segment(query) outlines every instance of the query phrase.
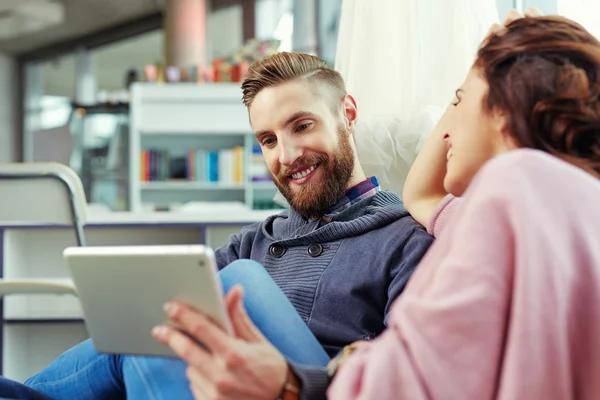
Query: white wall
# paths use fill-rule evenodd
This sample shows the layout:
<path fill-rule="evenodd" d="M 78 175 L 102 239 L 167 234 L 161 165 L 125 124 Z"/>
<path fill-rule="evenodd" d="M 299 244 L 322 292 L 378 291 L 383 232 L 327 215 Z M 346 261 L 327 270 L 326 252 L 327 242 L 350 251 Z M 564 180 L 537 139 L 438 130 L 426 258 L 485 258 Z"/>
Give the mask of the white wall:
<path fill-rule="evenodd" d="M 0 52 L 0 162 L 8 162 L 20 160 L 19 149 L 19 134 L 17 126 L 18 117 L 17 96 L 18 84 L 17 63 L 13 58 Z"/>

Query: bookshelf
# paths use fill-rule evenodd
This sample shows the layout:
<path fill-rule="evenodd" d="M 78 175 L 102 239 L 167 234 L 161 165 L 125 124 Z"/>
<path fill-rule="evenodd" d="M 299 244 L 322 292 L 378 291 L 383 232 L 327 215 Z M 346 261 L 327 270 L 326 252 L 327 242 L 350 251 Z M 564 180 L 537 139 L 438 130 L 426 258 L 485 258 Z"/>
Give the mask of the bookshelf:
<path fill-rule="evenodd" d="M 69 292 L 69 273 L 62 257 L 63 250 L 67 247 L 77 245 L 71 227 L 62 225 L 0 222 L 0 265 L 1 277 L 5 280 L 2 290 L 5 294 L 17 289 L 15 281 L 28 280 L 42 281 L 64 294 L 48 294 L 48 287 L 43 288 L 43 294 L 38 294 L 34 286 L 29 294 L 11 294 L 4 297 L 0 311 L 2 326 L 0 332 L 0 375 L 21 382 L 38 372 L 62 353 L 88 337 L 78 299 Z M 216 248 L 227 243 L 231 234 L 238 233 L 243 226 L 263 220 L 273 212 L 268 210 L 252 211 L 241 207 L 236 209 L 221 203 L 219 208 L 208 210 L 189 210 L 178 212 L 135 213 L 131 212 L 108 212 L 90 209 L 85 229 L 86 242 L 89 246 L 195 244 L 201 243 Z"/>
<path fill-rule="evenodd" d="M 242 94 L 239 83 L 196 84 L 192 83 L 160 84 L 151 83 L 138 83 L 133 85 L 131 92 L 130 119 L 130 182 L 129 199 L 131 211 L 168 208 L 172 205 L 193 201 L 202 202 L 240 202 L 250 209 L 277 208 L 272 199 L 276 192 L 250 126 L 247 111 L 241 101 Z"/>

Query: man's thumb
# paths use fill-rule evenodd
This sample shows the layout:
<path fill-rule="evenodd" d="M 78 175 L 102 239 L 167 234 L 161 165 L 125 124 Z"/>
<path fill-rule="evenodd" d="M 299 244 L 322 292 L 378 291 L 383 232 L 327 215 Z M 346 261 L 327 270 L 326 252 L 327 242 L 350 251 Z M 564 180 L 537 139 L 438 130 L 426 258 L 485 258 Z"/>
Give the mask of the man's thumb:
<path fill-rule="evenodd" d="M 249 342 L 253 342 L 260 341 L 264 339 L 261 333 L 252 322 L 246 312 L 243 302 L 243 297 L 244 295 L 242 286 L 238 285 L 232 287 L 226 297 L 226 304 L 231 321 L 236 337 Z"/>

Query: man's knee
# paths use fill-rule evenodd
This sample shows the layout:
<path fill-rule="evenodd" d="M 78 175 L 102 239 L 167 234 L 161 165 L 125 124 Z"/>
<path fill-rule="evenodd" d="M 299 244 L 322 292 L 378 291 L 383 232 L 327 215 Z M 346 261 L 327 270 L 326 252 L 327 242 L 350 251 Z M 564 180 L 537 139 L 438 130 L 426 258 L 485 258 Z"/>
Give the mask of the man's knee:
<path fill-rule="evenodd" d="M 267 280 L 271 280 L 269 275 L 261 264 L 252 260 L 242 259 L 233 262 L 224 268 L 219 272 L 225 291 L 228 291 L 234 284 L 240 284 L 245 287 L 251 287 Z"/>

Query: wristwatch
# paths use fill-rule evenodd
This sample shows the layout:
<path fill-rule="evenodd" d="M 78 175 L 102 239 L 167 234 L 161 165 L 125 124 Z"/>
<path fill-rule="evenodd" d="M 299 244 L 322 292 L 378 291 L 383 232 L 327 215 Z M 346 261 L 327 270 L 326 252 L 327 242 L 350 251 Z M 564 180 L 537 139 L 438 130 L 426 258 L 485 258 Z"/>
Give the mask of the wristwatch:
<path fill-rule="evenodd" d="M 344 361 L 362 345 L 366 341 L 356 341 L 344 347 L 334 358 L 330 360 L 326 367 L 327 371 L 327 375 L 330 381 L 332 380 L 337 372 Z"/>
<path fill-rule="evenodd" d="M 327 374 L 330 381 L 332 380 L 342 363 L 366 341 L 358 341 L 346 346 L 327 364 Z M 300 396 L 300 381 L 289 365 L 288 368 L 287 379 L 277 400 L 299 400 Z"/>
<path fill-rule="evenodd" d="M 300 383 L 299 379 L 290 367 L 288 365 L 288 371 L 286 381 L 279 396 L 277 400 L 298 400 L 300 397 Z"/>

